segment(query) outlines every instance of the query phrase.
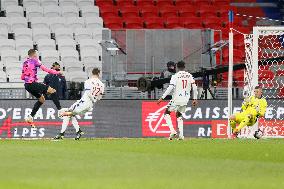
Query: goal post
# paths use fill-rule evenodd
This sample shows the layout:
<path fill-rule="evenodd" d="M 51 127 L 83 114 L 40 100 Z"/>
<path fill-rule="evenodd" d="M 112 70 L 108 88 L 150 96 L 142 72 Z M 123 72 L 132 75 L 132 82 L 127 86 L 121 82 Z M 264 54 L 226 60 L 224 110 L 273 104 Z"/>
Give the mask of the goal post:
<path fill-rule="evenodd" d="M 254 126 L 243 129 L 240 134 L 240 137 L 247 138 L 252 138 L 255 130 L 259 129 L 263 132 L 263 136 L 269 138 L 280 138 L 284 137 L 284 27 L 280 26 L 276 27 L 272 26 L 264 26 L 260 27 L 253 27 L 253 34 L 245 34 L 231 28 L 229 36 L 229 62 L 228 85 L 228 102 L 229 116 L 233 114 L 232 99 L 232 87 L 233 73 L 232 71 L 234 62 L 234 33 L 242 34 L 244 38 L 244 49 L 242 49 L 245 55 L 244 85 L 243 90 L 244 97 L 252 95 L 255 86 L 260 86 L 263 90 L 263 97 L 267 100 L 268 104 L 267 111 L 264 119 L 260 119 Z M 231 136 L 231 131 L 228 119 L 228 127 L 227 132 L 228 136 Z"/>

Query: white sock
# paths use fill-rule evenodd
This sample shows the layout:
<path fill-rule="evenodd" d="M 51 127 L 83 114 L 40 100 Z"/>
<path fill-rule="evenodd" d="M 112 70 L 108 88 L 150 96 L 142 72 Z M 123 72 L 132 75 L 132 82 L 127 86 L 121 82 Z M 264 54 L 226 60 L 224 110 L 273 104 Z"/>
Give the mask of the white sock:
<path fill-rule="evenodd" d="M 76 132 L 78 132 L 80 128 L 77 120 L 76 117 L 72 117 L 71 119 L 74 129 L 75 127 Z"/>
<path fill-rule="evenodd" d="M 61 133 L 64 133 L 66 130 L 70 120 L 70 119 L 71 118 L 66 116 L 62 118 L 63 120 L 62 124 Z"/>
<path fill-rule="evenodd" d="M 183 133 L 183 118 L 182 117 L 178 117 L 177 120 L 178 127 L 179 131 L 179 137 L 183 137 L 184 136 Z"/>
<path fill-rule="evenodd" d="M 177 132 L 175 131 L 172 123 L 171 116 L 169 114 L 165 114 L 164 117 L 164 118 L 166 122 L 169 127 L 171 134 L 173 134 Z"/>

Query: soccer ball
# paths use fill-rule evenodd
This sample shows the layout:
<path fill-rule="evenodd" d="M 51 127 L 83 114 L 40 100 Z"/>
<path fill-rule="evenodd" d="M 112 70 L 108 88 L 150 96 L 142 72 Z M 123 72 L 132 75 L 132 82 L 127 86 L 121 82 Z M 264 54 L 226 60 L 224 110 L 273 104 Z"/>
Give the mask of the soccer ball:
<path fill-rule="evenodd" d="M 254 137 L 257 139 L 259 139 L 263 137 L 263 130 L 262 132 L 259 128 L 257 131 L 255 131 Z"/>

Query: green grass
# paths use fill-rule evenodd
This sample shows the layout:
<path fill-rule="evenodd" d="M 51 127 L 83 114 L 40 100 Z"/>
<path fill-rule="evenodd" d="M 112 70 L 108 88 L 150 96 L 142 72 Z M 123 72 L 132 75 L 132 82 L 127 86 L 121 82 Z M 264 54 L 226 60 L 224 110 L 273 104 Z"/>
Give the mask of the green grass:
<path fill-rule="evenodd" d="M 57 142 L 46 140 L 29 141 L 19 140 L 0 140 L 0 189 L 22 188 L 27 189 L 65 189 L 69 188 L 98 189 L 110 189 L 114 188 L 123 189 L 146 189 L 150 188 L 159 189 L 175 188 L 180 189 L 184 188 L 189 189 L 240 189 L 284 189 L 284 140 L 279 139 L 269 140 L 227 140 L 193 139 L 182 141 L 168 141 L 164 139 L 101 139 L 74 141 L 75 140 L 66 140 Z"/>

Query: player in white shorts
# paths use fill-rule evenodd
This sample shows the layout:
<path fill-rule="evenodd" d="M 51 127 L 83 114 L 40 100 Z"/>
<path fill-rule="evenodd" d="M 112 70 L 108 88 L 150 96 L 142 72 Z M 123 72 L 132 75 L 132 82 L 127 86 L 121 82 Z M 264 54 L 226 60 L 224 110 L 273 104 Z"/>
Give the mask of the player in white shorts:
<path fill-rule="evenodd" d="M 191 88 L 193 89 L 193 99 L 192 105 L 196 107 L 197 101 L 197 97 L 198 93 L 194 78 L 193 77 L 189 72 L 184 71 L 185 67 L 185 62 L 181 61 L 176 64 L 178 71 L 176 74 L 171 77 L 170 85 L 169 86 L 164 93 L 162 97 L 158 100 L 158 104 L 168 95 L 172 92 L 172 99 L 169 103 L 165 112 L 164 117 L 165 120 L 170 129 L 170 135 L 169 140 L 172 140 L 177 134 L 177 133 L 173 127 L 172 121 L 170 115 L 171 112 L 176 112 L 177 121 L 179 133 L 179 138 L 178 136 L 179 141 L 184 139 L 183 130 L 183 122 L 182 113 L 184 113 L 187 105 L 190 98 Z"/>
<path fill-rule="evenodd" d="M 87 112 L 92 111 L 94 103 L 102 98 L 102 94 L 104 93 L 104 84 L 99 80 L 100 71 L 97 67 L 92 70 L 92 74 L 93 74 L 91 78 L 85 81 L 84 86 L 84 91 L 85 91 L 81 99 L 76 102 L 69 108 L 64 108 L 63 111 L 60 116 L 63 118 L 62 128 L 61 131 L 54 139 L 63 139 L 65 131 L 68 125 L 70 120 L 76 131 L 76 136 L 75 140 L 79 140 L 83 133 L 80 128 L 77 120 L 75 116 L 78 115 L 83 115 Z"/>

